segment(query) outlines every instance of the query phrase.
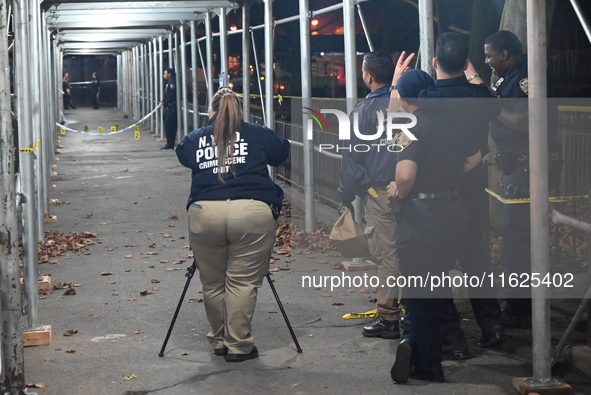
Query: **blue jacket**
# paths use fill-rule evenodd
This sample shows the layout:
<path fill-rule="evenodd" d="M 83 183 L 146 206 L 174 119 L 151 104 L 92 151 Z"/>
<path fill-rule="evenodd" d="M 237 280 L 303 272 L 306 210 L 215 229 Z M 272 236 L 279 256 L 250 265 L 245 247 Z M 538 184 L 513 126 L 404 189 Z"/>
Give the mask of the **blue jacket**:
<path fill-rule="evenodd" d="M 280 207 L 282 203 L 284 195 L 283 191 L 270 177 L 267 165 L 276 166 L 281 164 L 287 159 L 290 149 L 289 141 L 277 135 L 273 130 L 259 125 L 248 123 L 242 123 L 238 136 L 233 156 L 227 159 L 234 163 L 236 176 L 229 172 L 222 183 L 218 178 L 218 167 L 217 154 L 213 144 L 213 126 L 209 125 L 201 128 L 189 134 L 178 144 L 176 151 L 179 162 L 192 170 L 191 192 L 188 200 L 187 209 L 193 202 L 203 200 L 250 199 L 257 200 Z"/>
<path fill-rule="evenodd" d="M 381 137 L 372 141 L 365 141 L 357 138 L 352 129 L 350 142 L 351 151 L 345 150 L 342 155 L 340 182 L 337 194 L 343 202 L 348 203 L 354 200 L 356 196 L 364 196 L 368 188 L 374 186 L 383 186 L 394 180 L 396 163 L 396 155 L 386 147 L 394 143 L 386 140 L 386 133 Z M 386 116 L 390 95 L 388 85 L 369 93 L 364 100 L 357 104 L 350 116 L 351 126 L 353 130 L 353 113 L 358 113 L 360 133 L 368 135 L 376 133 L 378 125 L 377 111 L 382 111 Z M 353 149 L 356 145 L 364 147 L 357 150 Z M 369 145 L 369 150 L 365 153 L 365 147 Z"/>

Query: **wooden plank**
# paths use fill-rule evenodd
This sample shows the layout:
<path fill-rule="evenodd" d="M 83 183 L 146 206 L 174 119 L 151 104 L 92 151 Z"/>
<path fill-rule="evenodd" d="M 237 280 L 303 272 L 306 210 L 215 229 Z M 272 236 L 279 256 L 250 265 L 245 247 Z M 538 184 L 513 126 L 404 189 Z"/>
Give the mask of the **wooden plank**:
<path fill-rule="evenodd" d="M 51 325 L 44 325 L 42 330 L 38 331 L 33 331 L 23 332 L 23 343 L 25 347 L 30 346 L 45 345 L 49 345 L 51 342 Z"/>

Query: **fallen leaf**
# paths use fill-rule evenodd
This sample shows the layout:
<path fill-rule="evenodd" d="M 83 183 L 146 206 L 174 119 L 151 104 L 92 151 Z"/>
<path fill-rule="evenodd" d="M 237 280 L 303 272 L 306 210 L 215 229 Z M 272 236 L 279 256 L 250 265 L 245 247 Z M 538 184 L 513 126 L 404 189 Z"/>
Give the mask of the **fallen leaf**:
<path fill-rule="evenodd" d="M 109 224 L 106 222 L 102 222 L 104 223 L 100 223 L 97 225 L 105 225 Z"/>
<path fill-rule="evenodd" d="M 278 272 L 279 270 L 279 268 L 276 268 L 269 270 L 269 272 Z"/>
<path fill-rule="evenodd" d="M 163 234 L 163 237 L 169 238 L 173 236 L 169 234 Z"/>
<path fill-rule="evenodd" d="M 74 334 L 78 333 L 78 330 L 74 330 L 76 329 L 72 330 L 68 330 L 65 332 L 64 332 L 63 336 L 72 336 Z"/>
<path fill-rule="evenodd" d="M 148 252 L 145 254 L 150 255 L 160 255 L 156 252 Z"/>
<path fill-rule="evenodd" d="M 190 300 L 189 298 L 189 303 L 202 303 L 203 301 L 203 299 L 201 298 L 191 298 Z"/>
<path fill-rule="evenodd" d="M 169 217 L 169 219 L 171 219 L 175 220 L 179 219 L 178 215 L 175 214 Z"/>
<path fill-rule="evenodd" d="M 329 293 L 323 293 L 322 296 L 325 297 L 330 297 L 333 296 Z"/>
<path fill-rule="evenodd" d="M 67 350 L 64 352 L 72 354 L 76 353 L 76 350 Z"/>
<path fill-rule="evenodd" d="M 140 292 L 140 296 L 141 295 L 143 296 L 148 294 L 148 290 L 146 288 L 145 290 L 141 290 Z"/>
<path fill-rule="evenodd" d="M 182 352 L 184 353 L 180 354 L 184 356 L 188 355 L 190 354 L 186 352 Z"/>
<path fill-rule="evenodd" d="M 113 273 L 111 272 L 102 272 L 101 275 L 104 276 L 113 275 Z"/>
<path fill-rule="evenodd" d="M 340 306 L 344 305 L 344 304 L 340 302 L 337 302 L 332 304 L 334 306 Z"/>
<path fill-rule="evenodd" d="M 48 264 L 58 264 L 58 260 L 52 260 L 48 262 L 50 263 Z"/>
<path fill-rule="evenodd" d="M 88 214 L 83 217 L 85 218 L 89 218 L 93 216 L 93 214 Z"/>
<path fill-rule="evenodd" d="M 125 255 L 124 258 L 133 258 L 133 255 Z"/>
<path fill-rule="evenodd" d="M 166 268 L 165 271 L 170 271 L 179 270 L 183 270 L 180 268 Z"/>
<path fill-rule="evenodd" d="M 71 288 L 67 289 L 64 293 L 64 295 L 76 295 L 76 290 L 74 288 Z"/>
<path fill-rule="evenodd" d="M 134 298 L 127 299 L 130 301 L 136 301 L 140 299 L 138 297 L 134 297 Z"/>
<path fill-rule="evenodd" d="M 151 283 L 160 283 L 160 280 L 154 279 L 153 280 L 152 278 Z"/>
<path fill-rule="evenodd" d="M 289 268 L 285 267 L 279 267 L 280 270 L 291 270 Z"/>
<path fill-rule="evenodd" d="M 44 388 L 48 387 L 48 385 L 43 383 L 29 383 L 25 385 L 27 386 L 25 387 L 30 388 Z"/>
<path fill-rule="evenodd" d="M 169 260 L 161 260 L 160 263 L 169 263 Z"/>
<path fill-rule="evenodd" d="M 143 333 L 143 330 L 137 330 L 133 332 L 135 334 L 139 334 Z"/>

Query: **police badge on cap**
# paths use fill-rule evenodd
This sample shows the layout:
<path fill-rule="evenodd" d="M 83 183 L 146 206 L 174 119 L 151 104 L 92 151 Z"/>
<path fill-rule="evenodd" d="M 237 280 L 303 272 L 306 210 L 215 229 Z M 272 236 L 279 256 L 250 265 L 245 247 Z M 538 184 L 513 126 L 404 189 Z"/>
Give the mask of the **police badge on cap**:
<path fill-rule="evenodd" d="M 529 95 L 528 90 L 528 78 L 523 78 L 525 79 L 520 80 L 519 85 L 522 91 L 527 95 Z"/>

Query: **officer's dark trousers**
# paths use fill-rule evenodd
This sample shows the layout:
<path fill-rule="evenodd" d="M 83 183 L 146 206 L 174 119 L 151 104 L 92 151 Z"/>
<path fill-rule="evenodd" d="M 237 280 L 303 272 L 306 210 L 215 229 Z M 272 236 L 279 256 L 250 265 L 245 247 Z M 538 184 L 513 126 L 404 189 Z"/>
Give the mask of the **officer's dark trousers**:
<path fill-rule="evenodd" d="M 464 273 L 480 278 L 493 272 L 491 267 L 488 255 L 488 246 L 485 240 L 485 232 L 489 224 L 489 217 L 488 194 L 484 191 L 488 184 L 485 166 L 480 164 L 469 173 L 464 175 L 463 185 L 460 191 L 460 195 L 466 207 L 469 220 L 466 242 L 460 252 L 459 263 Z M 502 320 L 500 304 L 492 287 L 482 286 L 484 287 L 472 287 L 468 289 L 471 303 L 476 320 L 483 333 L 489 335 L 494 326 L 502 325 Z"/>
<path fill-rule="evenodd" d="M 174 145 L 177 133 L 178 126 L 177 119 L 177 114 L 173 112 L 165 113 L 164 122 L 164 126 L 165 134 L 167 142 L 166 145 L 174 148 Z"/>
<path fill-rule="evenodd" d="M 506 279 L 512 274 L 518 276 L 531 273 L 530 223 L 530 204 L 504 204 L 502 229 L 503 243 L 503 251 Z M 509 199 L 529 197 L 529 173 L 518 166 L 511 174 L 502 176 L 502 196 Z M 507 288 L 507 302 L 504 310 L 509 313 L 526 317 L 531 315 L 531 294 L 529 288 Z"/>
<path fill-rule="evenodd" d="M 92 95 L 92 104 L 94 109 L 98 109 L 99 107 L 99 93 L 97 92 L 93 92 Z"/>
<path fill-rule="evenodd" d="M 428 280 L 429 276 L 438 276 L 447 275 L 458 259 L 459 251 L 464 244 L 468 218 L 463 204 L 460 200 L 444 199 L 408 200 L 403 203 L 401 211 L 397 214 L 397 237 L 399 257 L 401 271 L 404 276 L 419 276 L 424 280 Z M 414 366 L 416 372 L 426 372 L 433 364 L 441 361 L 440 311 L 448 309 L 452 295 L 450 287 L 439 287 L 431 289 L 429 282 L 416 286 L 407 282 L 406 292 L 408 296 L 407 310 L 412 318 L 412 326 L 410 335 L 414 345 Z"/>

